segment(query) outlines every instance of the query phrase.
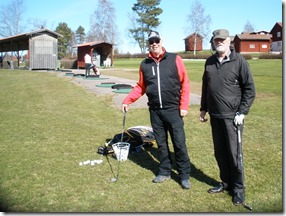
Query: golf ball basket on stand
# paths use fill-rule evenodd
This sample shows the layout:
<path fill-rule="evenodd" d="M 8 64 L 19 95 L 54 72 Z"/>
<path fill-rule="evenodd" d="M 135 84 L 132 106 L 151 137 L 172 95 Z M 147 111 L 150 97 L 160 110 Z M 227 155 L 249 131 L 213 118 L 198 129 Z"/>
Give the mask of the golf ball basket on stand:
<path fill-rule="evenodd" d="M 118 142 L 112 145 L 112 147 L 113 149 L 117 160 L 123 162 L 121 161 L 126 161 L 128 157 L 130 147 L 130 143 L 124 142 Z"/>

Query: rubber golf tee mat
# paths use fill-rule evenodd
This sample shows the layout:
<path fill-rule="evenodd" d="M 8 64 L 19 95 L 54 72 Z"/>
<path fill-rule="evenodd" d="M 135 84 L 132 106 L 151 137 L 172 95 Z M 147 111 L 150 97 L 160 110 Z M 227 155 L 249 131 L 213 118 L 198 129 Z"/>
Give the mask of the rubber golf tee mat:
<path fill-rule="evenodd" d="M 131 92 L 132 90 L 132 88 L 128 89 L 118 89 L 113 91 L 113 92 L 123 94 L 127 94 Z"/>

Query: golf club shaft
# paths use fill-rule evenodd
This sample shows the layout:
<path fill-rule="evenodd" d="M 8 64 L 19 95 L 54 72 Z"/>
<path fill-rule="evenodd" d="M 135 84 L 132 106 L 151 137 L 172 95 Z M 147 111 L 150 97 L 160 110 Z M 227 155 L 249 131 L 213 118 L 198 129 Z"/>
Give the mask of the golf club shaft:
<path fill-rule="evenodd" d="M 122 128 L 121 139 L 121 144 L 123 141 L 124 132 L 125 128 L 126 116 L 126 111 L 124 111 L 123 122 Z M 116 178 L 118 182 L 119 176 L 120 166 L 121 152 L 121 148 L 120 148 L 118 164 L 117 174 L 117 178 Z"/>
<path fill-rule="evenodd" d="M 126 111 L 124 111 L 123 122 L 122 130 L 121 137 L 121 142 L 123 142 L 123 139 L 125 127 L 126 115 Z"/>
<path fill-rule="evenodd" d="M 239 123 L 237 126 L 238 145 L 238 153 L 239 161 L 241 166 L 241 170 L 243 179 L 243 184 L 245 184 L 244 175 L 244 167 L 243 160 L 242 143 L 242 135 L 241 126 Z M 252 211 L 252 207 L 248 205 L 244 202 L 243 205 L 243 207 L 251 211 Z"/>

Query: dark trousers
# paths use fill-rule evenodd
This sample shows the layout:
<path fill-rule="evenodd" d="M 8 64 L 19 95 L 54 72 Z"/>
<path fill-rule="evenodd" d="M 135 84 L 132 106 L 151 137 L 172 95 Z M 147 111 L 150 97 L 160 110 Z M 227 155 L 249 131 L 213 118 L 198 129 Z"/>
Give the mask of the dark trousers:
<path fill-rule="evenodd" d="M 216 161 L 217 161 L 220 172 L 220 177 L 223 183 L 235 192 L 244 192 L 244 171 L 240 160 L 239 159 L 239 149 L 238 140 L 237 129 L 233 122 L 233 119 L 225 119 L 211 118 L 212 138 L 213 136 L 214 152 Z M 242 136 L 242 130 L 241 133 Z"/>
<path fill-rule="evenodd" d="M 158 147 L 158 155 L 160 163 L 159 168 L 159 175 L 167 176 L 171 174 L 172 164 L 171 156 L 169 147 L 168 142 L 168 132 L 169 132 L 173 146 L 174 150 L 176 163 L 179 176 L 182 180 L 189 179 L 191 170 L 190 161 L 187 150 L 186 143 L 184 128 L 184 123 L 181 117 L 178 109 L 170 108 L 172 109 L 153 109 L 149 108 L 150 116 L 151 123 L 156 140 Z"/>
<path fill-rule="evenodd" d="M 90 70 L 91 64 L 89 63 L 85 63 L 85 75 L 86 77 L 90 75 Z"/>

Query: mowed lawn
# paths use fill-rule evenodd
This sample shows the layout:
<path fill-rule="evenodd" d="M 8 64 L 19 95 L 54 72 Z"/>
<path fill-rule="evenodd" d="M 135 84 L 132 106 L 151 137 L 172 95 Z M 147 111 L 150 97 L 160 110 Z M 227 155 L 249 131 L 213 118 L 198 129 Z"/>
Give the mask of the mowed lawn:
<path fill-rule="evenodd" d="M 199 122 L 199 105 L 190 106 L 189 114 L 185 119 L 186 138 L 192 165 L 191 178 L 191 190 L 183 190 L 179 184 L 174 164 L 172 179 L 161 184 L 152 184 L 152 180 L 157 173 L 158 165 L 156 146 L 144 149 L 140 152 L 130 153 L 128 160 L 120 163 L 111 155 L 105 156 L 97 154 L 97 149 L 116 134 L 121 132 L 123 115 L 121 111 L 112 106 L 112 96 L 99 96 L 72 82 L 68 77 L 58 76 L 57 72 L 44 72 L 0 69 L 0 211 L 9 212 L 141 212 L 152 213 L 156 212 L 175 213 L 191 212 L 200 213 L 241 213 L 249 211 L 241 206 L 234 206 L 228 193 L 210 195 L 206 191 L 220 181 L 216 162 L 214 158 L 209 121 L 205 124 Z M 282 117 L 282 60 L 250 60 L 257 92 L 257 96 L 249 114 L 245 119 L 243 142 L 246 189 L 246 202 L 258 213 L 282 213 L 284 209 L 282 198 L 283 189 Z M 137 79 L 140 59 L 115 60 L 115 67 L 110 70 L 101 70 L 102 74 Z M 204 61 L 184 61 L 191 81 L 191 91 L 200 94 Z M 141 125 L 150 126 L 148 109 L 133 108 L 127 113 L 126 127 Z M 79 166 L 79 161 L 103 159 L 103 164 Z M 118 171 L 118 165 L 120 165 L 118 182 L 113 183 L 109 181 Z"/>

